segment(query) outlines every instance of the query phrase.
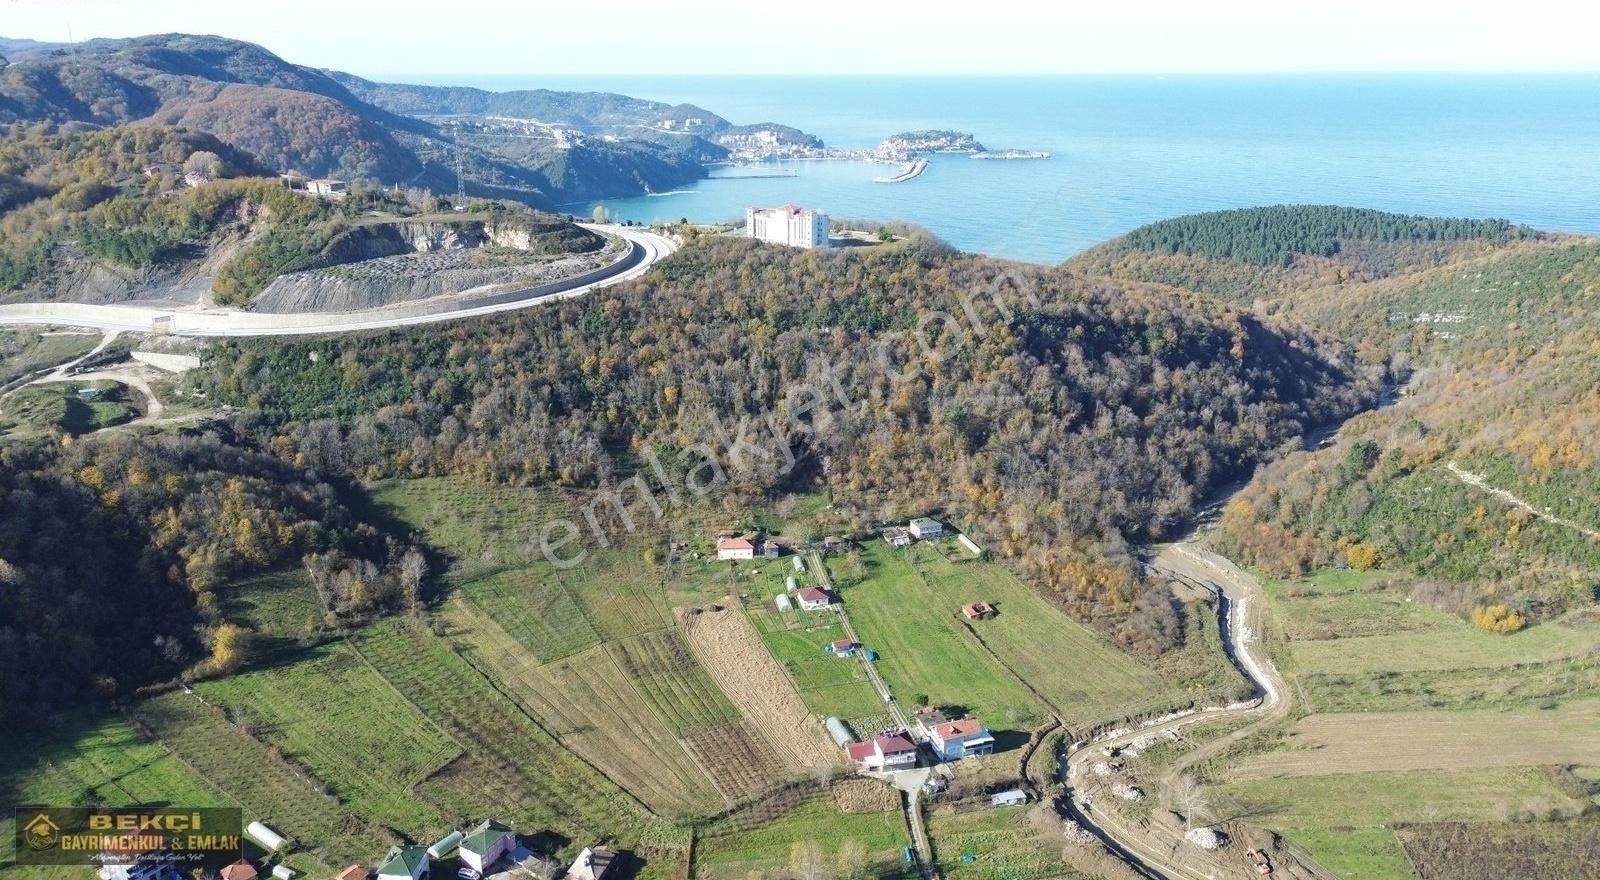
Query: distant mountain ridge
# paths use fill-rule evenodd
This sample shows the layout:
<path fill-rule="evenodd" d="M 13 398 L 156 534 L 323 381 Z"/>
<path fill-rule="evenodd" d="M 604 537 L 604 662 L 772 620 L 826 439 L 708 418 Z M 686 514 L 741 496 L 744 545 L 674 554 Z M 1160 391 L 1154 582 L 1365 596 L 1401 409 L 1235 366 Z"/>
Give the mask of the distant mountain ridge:
<path fill-rule="evenodd" d="M 64 45 L 0 38 L 0 51 L 9 59 L 0 68 L 0 124 L 111 125 L 146 122 L 186 127 L 211 134 L 280 170 L 454 191 L 458 164 L 469 194 L 520 200 L 543 208 L 578 200 L 666 190 L 704 177 L 707 163 L 727 158 L 729 150 L 715 140 L 720 133 L 748 130 L 700 107 L 668 104 L 608 93 L 531 90 L 498 93 L 469 88 L 377 83 L 353 75 L 294 64 L 255 44 L 214 36 L 167 34 Z"/>

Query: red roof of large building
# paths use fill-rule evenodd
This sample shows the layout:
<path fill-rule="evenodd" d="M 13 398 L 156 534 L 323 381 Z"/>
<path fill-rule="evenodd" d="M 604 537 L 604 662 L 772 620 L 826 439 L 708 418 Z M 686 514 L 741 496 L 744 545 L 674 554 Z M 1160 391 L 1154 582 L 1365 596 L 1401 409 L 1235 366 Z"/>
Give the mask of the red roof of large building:
<path fill-rule="evenodd" d="M 942 740 L 982 733 L 983 726 L 979 720 L 974 718 L 965 718 L 934 725 L 933 734 Z"/>
<path fill-rule="evenodd" d="M 812 587 L 798 591 L 797 596 L 803 601 L 811 602 L 822 601 L 831 601 L 831 595 L 826 591 L 818 588 Z"/>
<path fill-rule="evenodd" d="M 754 546 L 750 541 L 744 538 L 728 538 L 717 541 L 717 550 L 753 550 Z"/>

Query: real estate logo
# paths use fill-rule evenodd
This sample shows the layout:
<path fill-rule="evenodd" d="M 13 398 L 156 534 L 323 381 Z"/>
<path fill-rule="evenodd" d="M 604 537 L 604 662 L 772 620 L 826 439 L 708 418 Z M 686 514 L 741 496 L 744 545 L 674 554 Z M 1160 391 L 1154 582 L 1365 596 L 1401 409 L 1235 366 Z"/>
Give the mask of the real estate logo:
<path fill-rule="evenodd" d="M 14 809 L 16 862 L 20 865 L 137 865 L 164 864 L 186 874 L 195 869 L 214 873 L 241 856 L 242 812 L 239 808 L 71 808 L 31 806 Z"/>
<path fill-rule="evenodd" d="M 35 851 L 48 850 L 56 845 L 59 835 L 60 827 L 44 813 L 39 813 L 22 828 L 25 835 L 25 841 L 27 849 Z"/>

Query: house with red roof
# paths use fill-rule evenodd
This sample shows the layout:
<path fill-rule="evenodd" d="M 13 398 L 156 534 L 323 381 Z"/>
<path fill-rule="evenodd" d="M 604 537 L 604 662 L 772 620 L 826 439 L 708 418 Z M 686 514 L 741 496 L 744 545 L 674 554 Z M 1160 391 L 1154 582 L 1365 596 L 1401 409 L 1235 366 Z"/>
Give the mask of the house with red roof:
<path fill-rule="evenodd" d="M 224 880 L 254 880 L 258 875 L 257 869 L 248 861 L 241 859 L 220 869 L 219 876 Z"/>
<path fill-rule="evenodd" d="M 813 587 L 800 590 L 796 595 L 802 610 L 817 610 L 826 608 L 833 603 L 833 595 L 826 590 Z"/>
<path fill-rule="evenodd" d="M 754 544 L 745 537 L 724 537 L 717 541 L 717 560 L 750 560 L 754 558 L 755 552 Z"/>
<path fill-rule="evenodd" d="M 935 752 L 942 760 L 951 761 L 973 756 L 992 753 L 996 742 L 990 730 L 977 719 L 969 717 L 932 724 L 927 729 L 929 742 Z"/>
<path fill-rule="evenodd" d="M 852 656 L 855 652 L 858 646 L 856 642 L 848 639 L 839 639 L 829 644 L 826 649 L 830 653 L 840 656 Z"/>
<path fill-rule="evenodd" d="M 869 741 L 845 745 L 846 754 L 853 768 L 860 772 L 883 772 L 914 768 L 917 761 L 917 747 L 904 731 L 881 734 L 874 737 Z"/>

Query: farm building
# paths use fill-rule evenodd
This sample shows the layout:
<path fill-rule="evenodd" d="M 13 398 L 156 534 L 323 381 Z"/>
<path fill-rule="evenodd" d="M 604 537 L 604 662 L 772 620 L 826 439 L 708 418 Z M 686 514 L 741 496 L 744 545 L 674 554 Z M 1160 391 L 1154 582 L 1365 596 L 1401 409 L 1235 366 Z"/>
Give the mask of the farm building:
<path fill-rule="evenodd" d="M 430 864 L 426 849 L 420 846 L 394 845 L 376 871 L 377 880 L 421 880 L 429 874 Z"/>
<path fill-rule="evenodd" d="M 565 880 L 603 880 L 618 858 L 618 854 L 610 849 L 586 847 L 579 855 L 565 875 Z"/>
<path fill-rule="evenodd" d="M 824 727 L 837 746 L 844 747 L 856 740 L 853 733 L 843 721 L 836 717 L 829 717 L 824 722 Z"/>
<path fill-rule="evenodd" d="M 828 645 L 825 650 L 839 656 L 852 656 L 858 647 L 857 643 L 848 639 L 841 639 L 833 642 Z"/>
<path fill-rule="evenodd" d="M 912 537 L 911 533 L 908 529 L 897 527 L 883 529 L 882 536 L 886 543 L 893 547 L 904 547 L 912 544 Z"/>
<path fill-rule="evenodd" d="M 992 805 L 998 807 L 1024 804 L 1028 802 L 1028 795 L 1020 789 L 1012 789 L 995 794 L 991 799 Z"/>
<path fill-rule="evenodd" d="M 461 864 L 483 873 L 516 845 L 516 837 L 512 831 L 494 820 L 486 820 L 462 839 L 459 846 Z"/>
<path fill-rule="evenodd" d="M 997 612 L 996 609 L 990 604 L 986 602 L 976 602 L 967 604 L 962 607 L 962 613 L 969 620 L 980 620 L 985 619 Z"/>
<path fill-rule="evenodd" d="M 839 536 L 826 536 L 823 542 L 824 552 L 829 553 L 834 553 L 843 552 L 845 542 Z"/>
<path fill-rule="evenodd" d="M 936 520 L 925 517 L 920 517 L 911 520 L 908 527 L 910 534 L 916 539 L 926 539 L 941 536 L 946 533 L 945 525 Z"/>
<path fill-rule="evenodd" d="M 368 870 L 363 866 L 359 864 L 351 864 L 337 874 L 336 880 L 368 880 L 369 874 Z"/>
<path fill-rule="evenodd" d="M 768 539 L 755 542 L 755 553 L 763 558 L 775 559 L 779 557 L 781 550 L 781 546 L 774 540 Z"/>
<path fill-rule="evenodd" d="M 259 821 L 249 823 L 244 832 L 252 839 L 263 846 L 269 853 L 282 849 L 286 842 L 283 837 Z"/>
<path fill-rule="evenodd" d="M 957 760 L 972 756 L 992 753 L 995 745 L 995 740 L 988 728 L 975 718 L 964 718 L 936 724 L 928 731 L 930 744 L 942 760 Z"/>
<path fill-rule="evenodd" d="M 254 880 L 258 874 L 257 869 L 249 862 L 241 858 L 241 859 L 222 868 L 219 872 L 220 880 Z"/>
<path fill-rule="evenodd" d="M 833 600 L 832 594 L 825 590 L 813 587 L 800 590 L 797 594 L 801 610 L 816 610 L 826 608 L 832 604 Z"/>
<path fill-rule="evenodd" d="M 459 847 L 464 835 L 458 830 L 451 832 L 431 845 L 428 849 L 429 857 L 440 859 L 455 851 Z"/>
<path fill-rule="evenodd" d="M 345 181 L 332 178 L 317 178 L 306 181 L 306 191 L 311 194 L 321 196 L 338 198 L 344 196 L 348 191 L 348 186 Z"/>
<path fill-rule="evenodd" d="M 877 735 L 870 742 L 852 743 L 845 747 L 847 756 L 854 768 L 859 771 L 890 771 L 913 768 L 917 761 L 917 748 L 904 732 Z"/>
<path fill-rule="evenodd" d="M 755 549 L 752 542 L 742 537 L 720 538 L 717 543 L 717 560 L 750 560 L 754 558 Z"/>
<path fill-rule="evenodd" d="M 778 611 L 789 611 L 793 610 L 793 604 L 787 594 L 778 594 L 775 598 L 775 604 Z"/>

